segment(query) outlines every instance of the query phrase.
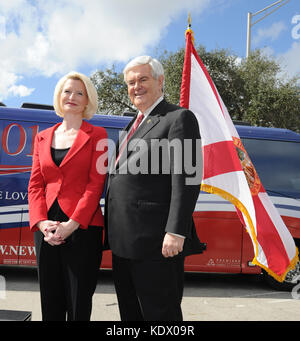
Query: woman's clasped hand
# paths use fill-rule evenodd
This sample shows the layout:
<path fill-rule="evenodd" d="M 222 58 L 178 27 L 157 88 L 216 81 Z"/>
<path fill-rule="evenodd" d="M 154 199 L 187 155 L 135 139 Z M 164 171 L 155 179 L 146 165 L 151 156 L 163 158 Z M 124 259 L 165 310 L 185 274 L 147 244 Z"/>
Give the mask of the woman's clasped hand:
<path fill-rule="evenodd" d="M 71 218 L 70 220 L 66 222 L 62 222 L 49 220 L 41 221 L 38 226 L 44 235 L 44 240 L 49 244 L 52 246 L 60 245 L 65 243 L 65 239 L 69 237 L 79 226 L 79 224 L 73 220 Z"/>

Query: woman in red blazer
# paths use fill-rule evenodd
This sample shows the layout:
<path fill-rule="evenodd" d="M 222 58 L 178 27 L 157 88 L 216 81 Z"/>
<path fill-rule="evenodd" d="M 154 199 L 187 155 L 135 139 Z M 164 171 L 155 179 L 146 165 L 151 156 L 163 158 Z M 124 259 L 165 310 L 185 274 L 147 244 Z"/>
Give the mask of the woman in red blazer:
<path fill-rule="evenodd" d="M 42 320 L 81 320 L 90 320 L 92 305 L 92 297 L 94 293 L 97 281 L 97 276 L 102 257 L 102 249 L 103 217 L 99 203 L 104 187 L 106 176 L 106 164 L 101 164 L 97 161 L 102 154 L 107 152 L 107 134 L 104 128 L 94 126 L 83 120 L 91 118 L 95 112 L 98 104 L 97 93 L 90 79 L 84 75 L 76 72 L 72 72 L 62 78 L 57 84 L 54 95 L 54 107 L 57 114 L 63 118 L 62 122 L 39 133 L 35 140 L 32 170 L 28 190 L 30 227 L 35 233 L 35 241 L 41 294 Z"/>

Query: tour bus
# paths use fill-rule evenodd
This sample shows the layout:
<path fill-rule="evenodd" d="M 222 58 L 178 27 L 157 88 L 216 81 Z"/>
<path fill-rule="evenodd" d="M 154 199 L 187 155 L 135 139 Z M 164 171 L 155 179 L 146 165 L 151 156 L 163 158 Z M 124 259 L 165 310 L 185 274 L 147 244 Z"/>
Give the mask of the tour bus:
<path fill-rule="evenodd" d="M 30 104 L 20 108 L 14 108 L 0 107 L 0 136 L 1 140 L 0 153 L 0 265 L 17 265 L 36 266 L 35 250 L 32 233 L 29 228 L 28 197 L 27 190 L 32 161 L 34 140 L 37 133 L 46 128 L 55 124 L 61 120 L 50 107 L 42 108 L 30 108 Z M 248 153 L 265 188 L 282 217 L 299 248 L 300 242 L 300 134 L 285 129 L 254 127 L 247 125 L 236 125 L 237 130 Z M 191 272 L 203 272 L 257 274 L 263 273 L 271 284 L 276 285 L 279 289 L 290 288 L 292 276 L 288 274 L 285 283 L 277 282 L 263 272 L 261 268 L 252 264 L 254 253 L 252 243 L 246 230 L 242 225 L 236 213 L 235 207 L 229 202 L 215 195 L 200 192 L 194 214 L 194 218 L 198 234 L 202 242 L 206 242 L 207 246 L 205 253 L 186 257 L 185 270 Z M 95 125 L 106 127 L 109 139 L 114 140 L 118 138 L 120 129 L 126 126 L 132 118 L 127 116 L 95 115 L 89 122 Z M 111 251 L 105 251 L 103 257 L 101 269 L 111 269 Z M 104 197 L 100 203 L 103 208 Z M 110 157 L 113 150 L 109 150 Z"/>

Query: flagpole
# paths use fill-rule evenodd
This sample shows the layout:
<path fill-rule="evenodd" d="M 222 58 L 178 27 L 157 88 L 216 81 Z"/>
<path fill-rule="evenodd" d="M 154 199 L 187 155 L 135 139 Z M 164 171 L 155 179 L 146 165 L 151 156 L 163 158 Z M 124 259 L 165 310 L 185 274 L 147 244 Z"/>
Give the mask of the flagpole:
<path fill-rule="evenodd" d="M 188 28 L 191 28 L 191 14 L 189 11 L 188 18 Z"/>
<path fill-rule="evenodd" d="M 185 33 L 185 37 L 187 34 L 188 33 L 192 34 L 191 35 L 192 44 L 194 45 L 194 34 L 191 28 L 191 14 L 189 11 L 188 18 L 188 26 Z"/>

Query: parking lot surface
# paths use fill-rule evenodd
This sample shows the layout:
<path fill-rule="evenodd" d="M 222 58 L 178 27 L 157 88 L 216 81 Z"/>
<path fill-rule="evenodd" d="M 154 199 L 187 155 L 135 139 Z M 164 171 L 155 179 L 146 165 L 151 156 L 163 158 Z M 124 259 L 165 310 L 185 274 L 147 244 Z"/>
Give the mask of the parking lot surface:
<path fill-rule="evenodd" d="M 295 298 L 300 296 L 300 289 L 297 295 L 293 297 L 291 292 L 276 291 L 271 288 L 257 275 L 198 273 L 186 273 L 185 286 L 182 308 L 185 321 L 300 321 L 300 300 Z M 28 311 L 32 312 L 32 321 L 41 321 L 39 289 L 36 268 L 0 266 L 1 279 L 0 292 L 0 309 L 7 310 Z M 111 270 L 100 270 L 99 274 L 98 283 L 93 301 L 92 321 L 120 321 L 117 300 L 114 289 Z"/>

